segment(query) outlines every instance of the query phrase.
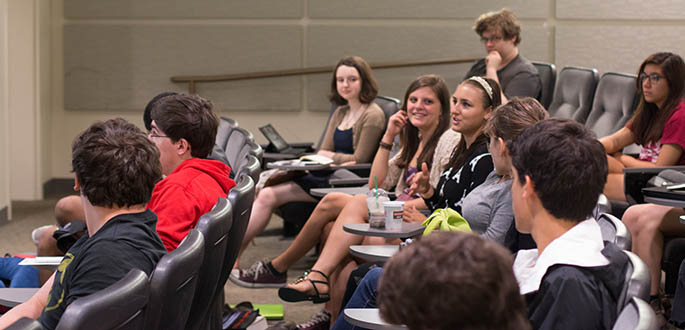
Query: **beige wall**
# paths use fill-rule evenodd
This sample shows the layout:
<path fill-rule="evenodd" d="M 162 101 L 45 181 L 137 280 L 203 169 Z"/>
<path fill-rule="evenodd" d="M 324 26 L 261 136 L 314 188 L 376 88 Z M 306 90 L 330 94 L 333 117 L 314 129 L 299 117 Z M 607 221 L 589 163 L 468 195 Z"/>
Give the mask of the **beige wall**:
<path fill-rule="evenodd" d="M 24 122 L 12 132 L 23 139 L 12 151 L 11 170 L 33 173 L 36 181 L 22 175 L 12 187 L 13 200 L 25 186 L 28 196 L 40 195 L 40 184 L 51 178 L 68 178 L 70 163 L 69 148 L 73 137 L 93 121 L 121 116 L 142 126 L 141 110 L 151 97 L 163 90 L 186 91 L 187 85 L 170 83 L 169 77 L 176 75 L 203 74 L 209 75 L 332 65 L 343 55 L 357 54 L 372 62 L 482 56 L 483 48 L 471 27 L 475 17 L 485 11 L 508 7 L 517 13 L 523 24 L 522 53 L 532 60 L 555 62 L 559 69 L 568 65 L 595 67 L 602 71 L 633 72 L 641 60 L 650 53 L 663 49 L 685 54 L 685 44 L 680 42 L 685 31 L 685 2 L 658 0 L 648 3 L 632 0 L 510 0 L 465 1 L 439 0 L 419 2 L 409 0 L 343 1 L 321 0 L 206 1 L 132 0 L 107 1 L 101 0 L 32 0 L 39 21 L 33 24 L 33 47 L 33 65 L 21 74 L 33 74 L 33 100 L 10 100 L 11 104 L 22 101 L 32 111 L 20 115 Z M 267 122 L 273 123 L 288 141 L 317 141 L 327 116 L 328 104 L 326 98 L 329 74 L 198 85 L 198 93 L 214 101 L 222 115 L 234 118 L 244 127 L 254 132 L 259 142 L 264 142 L 256 127 Z M 442 65 L 376 71 L 382 94 L 401 98 L 408 83 L 420 73 L 437 73 L 443 75 L 453 89 L 469 65 Z M 28 155 L 15 155 L 14 150 L 22 148 Z M 29 125 L 35 129 L 28 134 L 22 133 Z M 9 68 L 23 63 L 21 58 Z"/>
<path fill-rule="evenodd" d="M 0 0 L 0 210 L 7 208 L 9 209 L 10 203 L 10 159 L 9 146 L 10 134 L 9 127 L 10 125 L 9 118 L 7 90 L 7 73 L 8 49 L 7 40 L 8 28 L 7 23 L 8 15 L 7 0 Z"/>

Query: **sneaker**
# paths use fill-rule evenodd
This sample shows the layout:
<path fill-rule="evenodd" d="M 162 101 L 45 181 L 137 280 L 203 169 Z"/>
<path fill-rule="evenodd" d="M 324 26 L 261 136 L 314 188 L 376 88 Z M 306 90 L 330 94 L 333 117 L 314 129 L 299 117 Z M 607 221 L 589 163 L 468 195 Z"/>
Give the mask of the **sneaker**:
<path fill-rule="evenodd" d="M 296 327 L 296 329 L 301 330 L 328 330 L 330 327 L 331 317 L 330 313 L 322 309 L 318 312 L 312 316 L 312 317 L 308 322 L 299 324 Z"/>
<path fill-rule="evenodd" d="M 651 299 L 649 303 L 655 314 L 658 328 L 663 328 L 667 323 L 667 319 L 665 315 L 664 308 L 663 308 L 661 299 L 660 297 L 658 298 Z"/>
<path fill-rule="evenodd" d="M 234 283 L 240 286 L 248 288 L 277 288 L 285 286 L 287 282 L 287 274 L 285 273 L 279 275 L 272 272 L 267 265 L 265 260 L 254 263 L 249 269 L 236 269 L 232 270 L 229 279 Z"/>
<path fill-rule="evenodd" d="M 34 229 L 31 234 L 31 238 L 33 242 L 36 246 L 38 246 L 41 234 L 45 230 L 52 227 L 52 225 L 46 225 Z"/>

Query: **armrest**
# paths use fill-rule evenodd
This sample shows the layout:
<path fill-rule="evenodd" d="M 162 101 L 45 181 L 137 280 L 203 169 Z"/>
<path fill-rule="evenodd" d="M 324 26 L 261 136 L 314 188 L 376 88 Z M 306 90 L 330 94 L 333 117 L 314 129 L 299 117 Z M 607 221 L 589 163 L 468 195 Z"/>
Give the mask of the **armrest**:
<path fill-rule="evenodd" d="M 338 165 L 335 166 L 335 169 L 347 169 L 351 171 L 367 169 L 369 169 L 371 168 L 371 164 L 369 163 L 362 163 L 364 164 L 345 165 L 344 166 Z"/>
<path fill-rule="evenodd" d="M 681 171 L 685 171 L 685 166 L 668 166 L 664 167 L 629 168 L 623 168 L 624 178 L 624 190 L 628 204 L 637 204 L 644 203 L 644 197 L 642 192 L 642 188 L 646 187 L 648 181 L 663 170 L 670 169 Z"/>
<path fill-rule="evenodd" d="M 313 150 L 313 147 L 314 143 L 312 142 L 299 142 L 297 143 L 289 143 L 290 146 L 296 148 L 307 148 Z"/>
<path fill-rule="evenodd" d="M 655 175 L 664 170 L 669 169 L 680 171 L 685 171 L 685 165 L 681 165 L 677 166 L 671 166 L 655 167 L 633 168 L 622 168 L 624 174 L 627 175 L 643 174 L 644 173 L 648 174 L 650 173 Z"/>
<path fill-rule="evenodd" d="M 315 151 L 313 147 L 314 143 L 310 142 L 301 142 L 299 143 L 290 143 L 289 146 L 295 148 L 303 148 L 307 150 L 303 151 L 307 153 L 312 153 Z M 271 152 L 276 151 L 268 146 L 270 146 L 270 144 L 268 143 L 266 144 L 260 144 L 263 150 Z"/>
<path fill-rule="evenodd" d="M 267 169 L 266 164 L 277 161 L 296 158 L 295 155 L 290 154 L 286 154 L 276 153 L 265 152 L 262 157 L 262 164 L 261 164 L 263 169 Z"/>
<path fill-rule="evenodd" d="M 333 187 L 341 187 L 360 186 L 368 184 L 368 178 L 352 178 L 350 179 L 331 179 L 329 180 L 329 184 Z"/>
<path fill-rule="evenodd" d="M 361 164 L 350 165 L 340 166 L 336 166 L 330 168 L 335 169 L 346 169 L 352 172 L 361 177 L 369 177 L 370 173 L 371 165 L 370 163 L 363 163 Z"/>

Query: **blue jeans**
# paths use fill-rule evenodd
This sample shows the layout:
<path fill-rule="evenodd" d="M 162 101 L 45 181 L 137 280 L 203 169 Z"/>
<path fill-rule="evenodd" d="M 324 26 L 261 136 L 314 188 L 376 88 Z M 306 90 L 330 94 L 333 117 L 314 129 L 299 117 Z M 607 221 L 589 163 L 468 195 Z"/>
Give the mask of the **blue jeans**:
<path fill-rule="evenodd" d="M 5 257 L 0 259 L 0 279 L 5 280 L 10 282 L 10 288 L 36 288 L 40 287 L 40 283 L 37 269 L 32 266 L 21 266 L 17 264 L 24 259 L 16 257 Z M 4 281 L 0 281 L 0 287 L 5 287 Z"/>
<path fill-rule="evenodd" d="M 382 268 L 378 267 L 370 270 L 363 278 L 349 301 L 345 307 L 346 308 L 376 308 L 377 306 L 376 302 L 378 282 L 382 272 Z M 365 329 L 353 325 L 347 322 L 344 318 L 344 311 L 341 311 L 332 329 L 333 330 L 352 330 Z"/>

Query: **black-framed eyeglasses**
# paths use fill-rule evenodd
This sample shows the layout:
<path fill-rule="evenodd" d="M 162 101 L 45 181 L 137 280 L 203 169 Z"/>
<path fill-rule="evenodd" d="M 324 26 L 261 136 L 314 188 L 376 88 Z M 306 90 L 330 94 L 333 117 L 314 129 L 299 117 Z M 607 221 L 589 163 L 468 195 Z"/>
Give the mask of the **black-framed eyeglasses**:
<path fill-rule="evenodd" d="M 494 36 L 489 38 L 483 37 L 480 38 L 480 41 L 484 44 L 488 42 L 492 42 L 493 43 L 503 40 L 503 37 L 499 36 Z"/>
<path fill-rule="evenodd" d="M 643 83 L 645 79 L 649 79 L 650 84 L 657 84 L 660 80 L 660 79 L 664 78 L 664 77 L 655 72 L 651 73 L 652 74 L 647 74 L 643 72 L 638 76 L 640 83 Z"/>

